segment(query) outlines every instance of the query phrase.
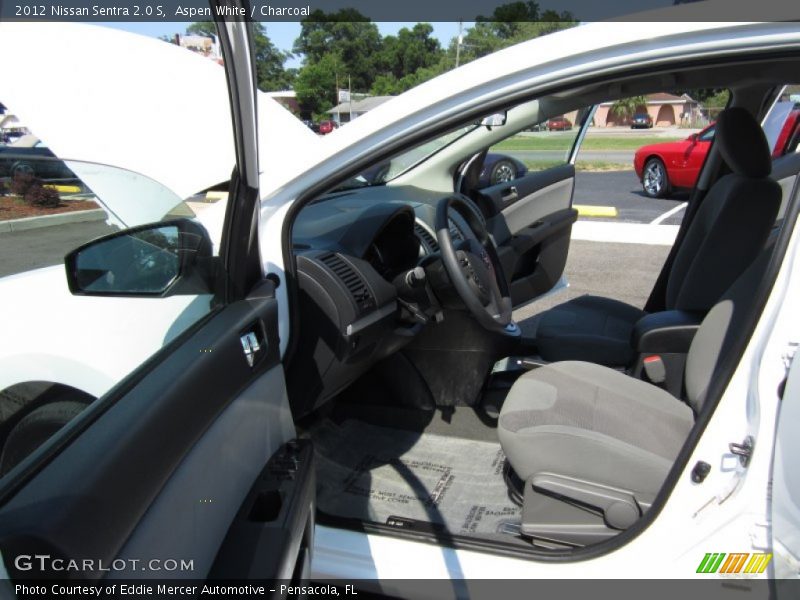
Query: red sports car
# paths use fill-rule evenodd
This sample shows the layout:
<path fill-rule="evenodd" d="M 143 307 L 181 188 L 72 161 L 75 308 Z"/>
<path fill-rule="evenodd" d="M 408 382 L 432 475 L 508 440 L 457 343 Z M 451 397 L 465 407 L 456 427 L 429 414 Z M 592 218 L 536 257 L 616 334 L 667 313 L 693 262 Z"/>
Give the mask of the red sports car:
<path fill-rule="evenodd" d="M 714 136 L 716 125 L 712 124 L 699 133 L 691 135 L 683 140 L 645 146 L 638 149 L 634 157 L 634 169 L 641 182 L 644 193 L 649 197 L 662 198 L 667 196 L 676 189 L 690 189 L 694 187 Z M 773 158 L 777 158 L 796 149 L 800 135 L 800 108 L 795 107 L 787 116 L 775 141 L 772 153 Z"/>
<path fill-rule="evenodd" d="M 666 197 L 674 188 L 690 188 L 694 186 L 714 136 L 715 123 L 698 133 L 691 135 L 683 140 L 645 146 L 638 149 L 634 157 L 634 168 L 642 184 L 644 193 L 649 197 L 658 198 Z"/>

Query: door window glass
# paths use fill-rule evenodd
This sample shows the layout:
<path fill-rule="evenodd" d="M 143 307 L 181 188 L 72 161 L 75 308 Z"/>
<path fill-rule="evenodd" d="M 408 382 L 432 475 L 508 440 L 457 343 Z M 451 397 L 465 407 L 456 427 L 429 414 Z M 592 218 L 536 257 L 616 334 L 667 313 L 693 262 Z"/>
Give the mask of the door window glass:
<path fill-rule="evenodd" d="M 221 303 L 218 250 L 227 202 L 227 180 L 235 163 L 228 94 L 222 65 L 165 42 L 97 26 L 81 26 L 82 37 L 103 39 L 104 55 L 114 56 L 127 84 L 118 87 L 97 64 L 102 59 L 89 43 L 60 43 L 58 39 L 27 39 L 20 24 L 5 23 L 0 38 L 15 45 L 15 65 L 0 65 L 0 80 L 15 82 L 4 89 L 5 122 L 15 127 L 4 134 L 0 152 L 0 330 L 0 477 L 19 467 L 33 451 L 155 353 Z M 68 94 L 41 94 L 41 60 L 47 60 L 49 74 L 68 64 L 87 74 Z M 54 44 L 46 59 L 32 46 Z M 166 68 L 175 83 L 169 84 L 163 74 Z"/>

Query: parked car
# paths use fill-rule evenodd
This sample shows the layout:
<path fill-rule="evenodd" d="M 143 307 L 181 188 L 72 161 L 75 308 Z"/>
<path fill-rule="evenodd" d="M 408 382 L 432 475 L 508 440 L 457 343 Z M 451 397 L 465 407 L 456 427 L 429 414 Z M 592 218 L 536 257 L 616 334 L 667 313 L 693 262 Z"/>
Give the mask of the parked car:
<path fill-rule="evenodd" d="M 644 194 L 653 198 L 665 198 L 675 191 L 691 189 L 695 186 L 701 168 L 708 153 L 715 131 L 715 124 L 713 123 L 698 133 L 693 133 L 683 140 L 649 145 L 641 147 L 635 152 L 633 164 L 637 176 L 641 181 Z M 783 123 L 772 150 L 773 159 L 782 156 L 788 152 L 793 152 L 797 145 L 799 109 L 794 108 Z"/>
<path fill-rule="evenodd" d="M 636 113 L 631 120 L 631 129 L 644 128 L 653 128 L 653 120 L 651 116 L 647 113 Z"/>
<path fill-rule="evenodd" d="M 637 176 L 642 183 L 642 189 L 647 196 L 654 198 L 662 198 L 667 196 L 675 189 L 685 189 L 694 187 L 701 168 L 704 162 L 715 133 L 715 124 L 711 124 L 700 132 L 691 134 L 683 140 L 649 145 L 641 147 L 635 152 L 633 164 Z"/>
<path fill-rule="evenodd" d="M 323 135 L 331 133 L 335 129 L 339 127 L 339 125 L 336 121 L 330 120 L 322 120 L 319 124 L 317 129 L 318 133 Z"/>
<path fill-rule="evenodd" d="M 76 564 L 71 581 L 117 578 L 176 577 L 175 571 L 139 572 L 154 559 L 191 561 L 194 580 L 347 580 L 392 597 L 431 597 L 436 578 L 449 598 L 477 594 L 468 579 L 521 580 L 624 578 L 697 578 L 709 586 L 754 589 L 763 577 L 795 577 L 798 540 L 797 424 L 800 419 L 800 362 L 792 362 L 800 332 L 794 308 L 800 301 L 796 223 L 798 190 L 786 194 L 786 221 L 751 269 L 710 311 L 669 310 L 657 287 L 648 311 L 594 296 L 610 313 L 587 320 L 579 307 L 559 320 L 566 335 L 578 324 L 598 325 L 586 343 L 564 343 L 565 352 L 597 349 L 597 338 L 618 336 L 637 362 L 619 370 L 584 361 L 544 362 L 534 357 L 539 339 L 523 337 L 511 310 L 550 292 L 561 280 L 577 213 L 571 205 L 576 173 L 568 162 L 487 191 L 454 187 L 461 164 L 539 120 L 542 105 L 561 113 L 606 102 L 609 90 L 657 92 L 666 77 L 698 88 L 713 76 L 715 84 L 737 86 L 748 122 L 800 68 L 800 31 L 794 22 L 691 23 L 679 13 L 661 23 L 591 23 L 532 40 L 466 64 L 401 95 L 325 144 L 285 111 L 258 110 L 250 28 L 232 19 L 219 29 L 225 71 L 171 45 L 60 23 L 35 37 L 30 23 L 0 23 L 0 54 L 21 57 L 0 63 L 0 80 L 14 81 L 12 106 L 31 107 L 26 119 L 63 156 L 80 154 L 138 172 L 147 184 L 135 190 L 89 166 L 78 172 L 122 229 L 67 250 L 65 263 L 0 279 L 0 391 L 17 384 L 50 384 L 29 403 L 16 403 L 0 434 L 0 548 L 9 585 L 62 575 L 66 564 Z M 193 216 L 175 216 L 175 202 L 233 172 L 230 199 Z M 410 167 L 377 185 L 337 192 L 340 182 L 393 158 Z M 741 275 L 720 247 L 744 240 L 717 230 L 714 277 L 694 269 L 700 286 Z M 91 120 L 105 106 L 120 114 L 152 111 L 168 146 L 120 119 Z M 42 98 L 42 92 L 77 80 L 86 96 Z M 761 246 L 776 218 L 767 212 L 747 248 Z M 70 136 L 57 117 L 66 111 L 81 124 L 81 137 Z M 503 125 L 481 127 L 478 118 L 504 109 Z M 624 324 L 645 321 L 634 340 Z M 708 295 L 680 291 L 687 304 Z M 760 182 L 776 208 L 775 187 Z"/>
<path fill-rule="evenodd" d="M 562 131 L 571 130 L 573 125 L 565 116 L 560 116 L 549 119 L 547 123 L 547 131 Z"/>
<path fill-rule="evenodd" d="M 17 139 L 9 145 L 0 147 L 0 178 L 11 177 L 20 174 L 33 175 L 44 180 L 64 180 L 69 181 L 77 179 L 75 174 L 60 160 L 56 157 L 52 151 L 33 135 L 27 134 Z"/>
<path fill-rule="evenodd" d="M 478 183 L 479 187 L 487 187 L 511 181 L 522 177 L 526 175 L 528 171 L 527 166 L 517 159 L 503 154 L 489 153 L 485 159 Z"/>
<path fill-rule="evenodd" d="M 800 142 L 800 104 L 794 104 L 791 110 L 779 132 L 775 141 L 772 153 L 772 158 L 779 158 L 787 154 L 797 152 L 798 146 Z"/>

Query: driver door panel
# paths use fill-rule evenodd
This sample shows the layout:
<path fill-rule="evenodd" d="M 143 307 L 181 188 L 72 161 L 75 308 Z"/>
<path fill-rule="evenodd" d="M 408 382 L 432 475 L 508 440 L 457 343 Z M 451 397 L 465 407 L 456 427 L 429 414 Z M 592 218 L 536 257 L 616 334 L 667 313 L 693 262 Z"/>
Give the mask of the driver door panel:
<path fill-rule="evenodd" d="M 562 276 L 567 257 L 572 224 L 577 220 L 577 211 L 571 207 L 575 173 L 574 164 L 566 164 L 528 174 L 517 179 L 480 190 L 478 201 L 486 214 L 492 215 L 487 219 L 487 226 L 494 239 L 507 278 L 514 306 L 527 302 L 551 290 Z"/>
<path fill-rule="evenodd" d="M 278 348 L 277 306 L 272 283 L 266 280 L 246 298 L 228 305 L 167 346 L 74 421 L 91 423 L 0 510 L 0 549 L 4 555 L 48 553 L 67 559 L 91 556 L 108 564 L 117 559 L 137 559 L 110 573 L 100 571 L 84 572 L 86 578 L 140 577 L 139 566 L 168 557 L 191 562 L 191 570 L 148 570 L 145 576 L 202 579 L 213 574 L 212 566 L 224 541 L 234 535 L 229 528 L 272 454 L 295 435 Z M 284 545 L 274 544 L 270 562 L 260 568 L 284 575 L 283 565 L 296 563 L 292 552 L 302 552 L 303 523 L 312 519 L 313 504 L 305 493 L 285 498 L 276 520 L 261 519 L 282 534 Z M 241 338 L 252 332 L 258 341 L 258 350 L 252 350 L 253 362 L 249 363 Z M 305 470 L 295 476 L 295 484 L 310 490 L 313 474 Z"/>

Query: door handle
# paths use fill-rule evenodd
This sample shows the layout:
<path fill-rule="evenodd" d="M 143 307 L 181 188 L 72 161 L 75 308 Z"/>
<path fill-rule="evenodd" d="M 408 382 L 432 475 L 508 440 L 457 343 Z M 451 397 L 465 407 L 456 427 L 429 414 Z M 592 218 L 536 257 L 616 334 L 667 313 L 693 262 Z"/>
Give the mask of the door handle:
<path fill-rule="evenodd" d="M 519 196 L 517 188 L 514 186 L 512 186 L 505 191 L 506 192 L 501 193 L 501 197 L 504 202 L 510 202 L 516 200 Z"/>
<path fill-rule="evenodd" d="M 240 340 L 245 358 L 248 364 L 248 366 L 253 367 L 256 361 L 266 344 L 259 341 L 258 337 L 255 331 L 249 331 L 240 336 Z"/>

